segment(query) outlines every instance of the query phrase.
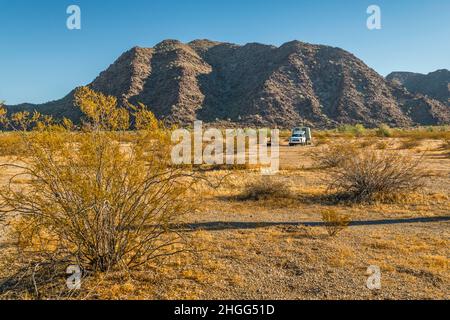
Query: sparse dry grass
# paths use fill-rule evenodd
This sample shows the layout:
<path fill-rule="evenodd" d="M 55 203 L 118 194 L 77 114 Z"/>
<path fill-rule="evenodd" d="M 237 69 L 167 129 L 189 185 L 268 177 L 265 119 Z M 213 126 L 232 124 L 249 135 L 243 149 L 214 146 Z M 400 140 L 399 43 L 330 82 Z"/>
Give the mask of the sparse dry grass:
<path fill-rule="evenodd" d="M 444 150 L 450 150 L 450 139 L 448 140 L 443 140 L 441 147 Z"/>
<path fill-rule="evenodd" d="M 399 148 L 400 149 L 414 149 L 420 147 L 422 144 L 420 140 L 414 139 L 410 139 L 408 140 L 404 140 L 401 144 Z"/>
<path fill-rule="evenodd" d="M 261 184 L 260 170 L 219 168 L 206 172 L 208 176 L 218 178 L 232 174 L 225 185 L 215 191 L 199 188 L 188 195 L 193 199 L 202 196 L 201 204 L 196 211 L 184 217 L 179 228 L 186 232 L 191 250 L 176 256 L 166 257 L 144 264 L 140 269 L 128 272 L 118 271 L 101 274 L 90 274 L 83 283 L 82 290 L 70 298 L 105 299 L 427 299 L 448 299 L 449 274 L 448 270 L 450 237 L 447 221 L 414 221 L 414 219 L 443 217 L 450 217 L 450 200 L 448 196 L 450 161 L 441 140 L 422 140 L 422 145 L 432 150 L 425 155 L 417 154 L 418 147 L 413 146 L 409 149 L 397 150 L 402 141 L 411 137 L 396 138 L 397 130 L 392 128 L 393 138 L 372 138 L 374 143 L 363 148 L 375 152 L 394 151 L 418 159 L 435 175 L 418 194 L 413 194 L 407 202 L 356 204 L 334 204 L 322 200 L 328 187 L 324 181 L 327 169 L 312 158 L 312 152 L 322 150 L 325 145 L 300 148 L 281 147 L 281 168 L 285 168 L 268 188 Z M 354 223 L 331 241 L 322 220 L 322 212 L 335 212 L 337 216 L 349 216 Z M 0 289 L 6 272 L 9 276 L 16 268 L 14 245 L 5 239 L 4 246 L 0 245 Z M 365 287 L 366 270 L 369 265 L 378 265 L 382 271 L 382 289 L 375 294 Z M 254 186 L 270 191 L 268 197 L 253 201 L 239 201 L 239 197 L 250 184 L 254 180 Z M 0 297 L 28 299 L 36 298 L 32 287 L 31 291 L 11 292 Z M 328 147 L 335 147 L 337 154 L 343 140 L 330 134 L 322 135 Z M 290 198 L 273 198 L 272 191 L 278 182 L 278 189 L 289 185 Z M 51 298 L 54 292 L 44 285 L 40 285 L 39 290 Z M 65 273 L 58 280 L 64 294 Z M 3 183 L 15 172 L 9 170 L 2 178 Z M 344 138 L 349 143 L 365 143 L 357 139 Z M 371 134 L 368 128 L 363 136 Z M 287 193 L 282 191 L 280 196 L 285 197 Z"/>
<path fill-rule="evenodd" d="M 23 140 L 18 134 L 9 132 L 7 133 L 1 133 L 0 131 L 0 155 L 4 157 L 5 156 L 18 156 L 26 154 L 26 149 L 24 145 Z"/>
<path fill-rule="evenodd" d="M 259 200 L 282 199 L 287 199 L 293 196 L 289 182 L 283 181 L 274 177 L 270 176 L 263 176 L 254 181 L 247 183 L 244 190 L 243 194 L 239 198 L 242 200 Z"/>
<path fill-rule="evenodd" d="M 376 149 L 380 150 L 384 150 L 388 148 L 389 147 L 389 143 L 386 143 L 388 142 L 381 140 L 383 141 L 379 141 L 376 145 Z"/>
<path fill-rule="evenodd" d="M 339 142 L 332 145 L 328 145 L 322 148 L 313 151 L 312 157 L 317 167 L 327 170 L 335 168 L 348 159 L 354 155 L 357 151 L 357 145 L 347 142 Z"/>

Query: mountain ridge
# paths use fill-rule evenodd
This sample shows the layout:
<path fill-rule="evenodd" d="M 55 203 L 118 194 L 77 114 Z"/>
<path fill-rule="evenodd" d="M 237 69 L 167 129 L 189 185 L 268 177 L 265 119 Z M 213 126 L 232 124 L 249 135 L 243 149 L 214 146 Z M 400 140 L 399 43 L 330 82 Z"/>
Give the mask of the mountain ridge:
<path fill-rule="evenodd" d="M 197 119 L 212 123 L 218 122 L 248 125 L 290 127 L 301 123 L 319 128 L 335 127 L 341 124 L 362 124 L 371 127 L 384 123 L 395 126 L 450 124 L 450 107 L 442 102 L 406 88 L 398 79 L 384 78 L 351 53 L 339 48 L 302 42 L 294 40 L 277 47 L 258 43 L 250 43 L 243 45 L 201 39 L 185 43 L 175 40 L 165 40 L 150 48 L 135 47 L 125 52 L 93 81 L 88 86 L 103 93 L 116 96 L 121 104 L 142 102 L 160 118 L 173 123 L 188 125 Z M 7 107 L 11 110 L 33 109 L 59 117 L 66 116 L 76 121 L 80 115 L 73 105 L 73 90 L 62 99 L 39 105 L 27 104 Z"/>
<path fill-rule="evenodd" d="M 425 74 L 409 72 L 391 72 L 386 78 L 388 81 L 400 83 L 402 85 L 409 91 L 413 93 L 428 96 L 443 103 L 450 107 L 450 71 L 446 69 L 441 69 Z"/>

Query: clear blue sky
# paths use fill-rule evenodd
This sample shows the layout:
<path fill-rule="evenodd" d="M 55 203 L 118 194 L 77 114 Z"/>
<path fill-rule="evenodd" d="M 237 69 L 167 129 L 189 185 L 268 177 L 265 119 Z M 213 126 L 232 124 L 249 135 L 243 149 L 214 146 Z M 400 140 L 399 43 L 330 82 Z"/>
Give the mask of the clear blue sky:
<path fill-rule="evenodd" d="M 277 45 L 295 39 L 307 42 L 331 45 L 343 48 L 355 54 L 382 75 L 398 70 L 412 71 L 425 73 L 442 68 L 450 69 L 450 0 L 250 0 L 131 0 L 125 1 L 107 0 L 0 0 L 0 100 L 5 100 L 9 104 L 24 102 L 38 103 L 60 98 L 76 86 L 89 83 L 124 51 L 134 46 L 150 47 L 167 38 L 178 39 L 185 42 L 200 38 L 238 43 L 257 42 Z M 66 27 L 66 8 L 72 4 L 80 5 L 82 12 L 82 30 L 69 31 Z M 366 9 L 371 4 L 380 5 L 382 12 L 382 30 L 369 31 L 366 27 Z"/>

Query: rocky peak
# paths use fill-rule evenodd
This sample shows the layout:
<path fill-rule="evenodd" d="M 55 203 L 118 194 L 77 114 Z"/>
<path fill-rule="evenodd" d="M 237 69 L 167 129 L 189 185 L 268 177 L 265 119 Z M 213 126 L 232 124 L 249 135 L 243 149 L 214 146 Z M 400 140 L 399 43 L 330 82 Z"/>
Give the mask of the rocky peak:
<path fill-rule="evenodd" d="M 124 53 L 89 85 L 95 90 L 118 97 L 122 103 L 145 103 L 160 119 L 183 124 L 191 124 L 196 118 L 208 122 L 231 122 L 247 125 L 290 127 L 301 123 L 317 127 L 334 127 L 344 123 L 353 124 L 360 123 L 370 127 L 385 123 L 395 126 L 406 126 L 422 124 L 444 124 L 450 122 L 448 103 L 449 70 L 441 70 L 425 75 L 410 73 L 393 73 L 385 79 L 352 54 L 340 48 L 294 41 L 283 44 L 279 47 L 256 43 L 239 45 L 200 39 L 185 44 L 177 40 L 164 40 L 152 48 L 135 47 Z M 80 114 L 73 111 L 73 91 L 61 100 L 37 106 L 22 105 L 10 109 L 32 108 L 59 116 L 69 116 L 75 121 Z"/>

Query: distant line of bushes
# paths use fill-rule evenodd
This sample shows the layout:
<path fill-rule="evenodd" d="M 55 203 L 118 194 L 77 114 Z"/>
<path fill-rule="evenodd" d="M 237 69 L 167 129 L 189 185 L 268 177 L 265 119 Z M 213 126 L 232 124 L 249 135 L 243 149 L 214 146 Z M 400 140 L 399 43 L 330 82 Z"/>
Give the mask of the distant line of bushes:
<path fill-rule="evenodd" d="M 366 128 L 361 124 L 354 125 L 344 125 L 332 130 L 321 130 L 313 132 L 315 138 L 339 137 L 349 138 L 360 137 L 378 137 L 401 138 L 405 138 L 418 140 L 423 139 L 450 139 L 450 126 L 434 126 L 411 128 L 392 128 L 385 124 L 381 124 L 376 128 Z"/>

